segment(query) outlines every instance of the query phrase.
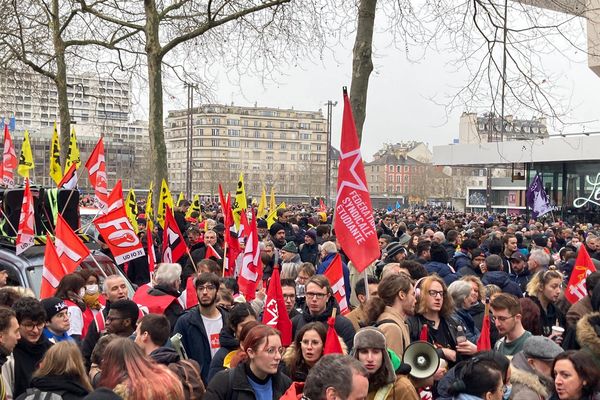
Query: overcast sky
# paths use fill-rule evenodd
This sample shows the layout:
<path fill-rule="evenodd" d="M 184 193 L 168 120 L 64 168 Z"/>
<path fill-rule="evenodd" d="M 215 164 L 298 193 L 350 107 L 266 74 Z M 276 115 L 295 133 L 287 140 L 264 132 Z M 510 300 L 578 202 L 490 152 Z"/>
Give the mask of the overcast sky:
<path fill-rule="evenodd" d="M 377 32 L 375 36 L 375 67 L 370 80 L 362 152 L 364 160 L 371 160 L 373 155 L 383 144 L 410 140 L 423 141 L 431 146 L 451 143 L 454 138 L 458 138 L 459 117 L 464 109 L 460 108 L 447 115 L 443 104 L 467 79 L 467 72 L 452 73 L 447 63 L 451 56 L 431 53 L 418 64 L 410 63 L 400 50 L 386 45 L 391 39 L 385 32 Z M 353 37 L 346 44 L 337 47 L 334 55 L 326 55 L 322 62 L 298 61 L 298 67 L 285 68 L 288 73 L 279 75 L 276 82 L 263 80 L 259 77 L 244 77 L 241 86 L 232 83 L 223 75 L 217 76 L 214 96 L 220 103 L 252 106 L 255 102 L 260 106 L 314 110 L 322 108 L 325 116 L 326 100 L 339 101 L 333 112 L 332 144 L 339 149 L 342 109 L 342 86 L 350 86 Z M 588 68 L 585 56 L 573 50 L 569 57 L 582 62 L 572 62 L 557 54 L 543 57 L 544 63 L 558 78 L 556 93 L 572 110 L 567 119 L 571 122 L 584 122 L 567 127 L 566 132 L 600 131 L 600 111 L 597 105 L 600 91 L 600 78 Z M 186 108 L 186 101 L 183 93 L 175 99 L 165 96 L 165 110 Z M 482 110 L 489 108 L 489 104 L 482 104 Z M 531 114 L 518 117 L 532 118 Z M 550 134 L 559 133 L 550 128 Z"/>

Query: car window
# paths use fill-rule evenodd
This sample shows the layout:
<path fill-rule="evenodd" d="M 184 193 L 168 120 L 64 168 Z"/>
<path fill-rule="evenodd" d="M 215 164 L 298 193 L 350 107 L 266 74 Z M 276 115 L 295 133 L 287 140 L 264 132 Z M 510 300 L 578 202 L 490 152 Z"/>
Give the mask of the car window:
<path fill-rule="evenodd" d="M 32 286 L 31 288 L 38 297 L 39 295 L 41 286 L 42 274 L 42 266 L 37 266 L 33 268 L 28 268 L 26 272 L 28 276 L 29 282 L 30 282 Z"/>
<path fill-rule="evenodd" d="M 14 265 L 2 262 L 0 262 L 1 269 L 5 270 L 8 274 L 7 281 L 7 285 L 10 286 L 25 286 L 22 280 L 23 279 Z"/>

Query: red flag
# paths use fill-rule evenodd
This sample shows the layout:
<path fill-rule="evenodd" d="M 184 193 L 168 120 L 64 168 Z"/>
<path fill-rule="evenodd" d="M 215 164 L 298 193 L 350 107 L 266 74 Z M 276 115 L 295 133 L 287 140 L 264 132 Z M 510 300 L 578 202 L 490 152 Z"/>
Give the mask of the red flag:
<path fill-rule="evenodd" d="M 587 276 L 596 270 L 595 266 L 586 249 L 585 246 L 581 245 L 575 263 L 575 265 L 571 273 L 565 294 L 566 299 L 572 304 L 585 297 L 588 293 L 585 285 Z"/>
<path fill-rule="evenodd" d="M 482 327 L 481 331 L 480 336 L 477 341 L 477 351 L 484 351 L 491 350 L 490 326 L 489 309 L 489 301 L 486 301 Z"/>
<path fill-rule="evenodd" d="M 379 257 L 380 253 L 374 222 L 373 212 L 357 135 L 351 108 L 346 89 L 344 87 L 344 111 L 343 116 L 338 175 L 338 189 L 335 208 L 335 228 L 336 236 L 345 252 L 359 273 Z"/>
<path fill-rule="evenodd" d="M 334 296 L 340 307 L 340 311 L 342 315 L 349 312 L 346 295 L 346 291 L 344 283 L 343 267 L 340 255 L 337 253 L 326 270 L 325 269 L 324 276 L 329 280 L 331 288 L 333 292 Z"/>
<path fill-rule="evenodd" d="M 42 277 L 40 293 L 40 298 L 42 299 L 54 296 L 57 287 L 61 279 L 65 276 L 66 272 L 61 263 L 55 247 L 48 233 L 46 236 L 46 243 L 42 273 Z"/>
<path fill-rule="evenodd" d="M 422 328 L 420 332 L 419 339 L 421 341 L 429 342 L 428 331 L 428 324 L 423 324 Z"/>
<path fill-rule="evenodd" d="M 178 300 L 183 309 L 186 310 L 195 306 L 198 305 L 198 299 L 195 287 L 195 274 L 188 277 L 186 284 L 186 288 L 182 292 Z"/>
<path fill-rule="evenodd" d="M 2 183 L 8 187 L 14 187 L 14 171 L 17 166 L 17 158 L 14 147 L 12 139 L 8 129 L 8 124 L 5 124 L 4 135 L 3 160 L 2 158 Z"/>
<path fill-rule="evenodd" d="M 323 355 L 332 354 L 343 354 L 343 350 L 337 333 L 335 329 L 335 317 L 329 317 L 327 322 L 328 326 L 327 334 L 325 343 L 323 349 Z"/>
<path fill-rule="evenodd" d="M 187 246 L 172 213 L 171 209 L 167 204 L 166 208 L 165 223 L 163 234 L 162 255 L 162 262 L 169 263 L 176 263 L 181 257 L 187 253 Z"/>
<path fill-rule="evenodd" d="M 106 211 L 107 207 L 108 191 L 106 169 L 104 148 L 102 136 L 90 155 L 85 165 L 89 172 L 89 176 L 90 182 L 94 188 L 96 198 L 99 208 Z"/>
<path fill-rule="evenodd" d="M 75 233 L 59 213 L 58 215 L 55 233 L 56 243 L 56 251 L 61 263 L 65 269 L 66 273 L 72 273 L 81 263 L 84 259 L 90 255 L 90 251 Z"/>
<path fill-rule="evenodd" d="M 107 210 L 104 212 L 108 213 L 120 207 L 124 207 L 122 184 L 122 182 L 120 178 L 115 185 L 113 189 L 107 198 Z"/>
<path fill-rule="evenodd" d="M 116 264 L 120 265 L 137 258 L 145 256 L 143 245 L 136 234 L 123 206 L 121 206 L 100 217 L 96 218 L 93 222 L 100 235 L 104 238 L 106 243 L 115 259 Z"/>
<path fill-rule="evenodd" d="M 246 240 L 248 236 L 250 231 L 249 222 L 247 218 L 246 212 L 247 211 L 243 210 L 240 214 L 240 222 L 239 231 L 237 232 L 238 236 L 238 241 Z"/>
<path fill-rule="evenodd" d="M 240 291 L 245 297 L 248 302 L 254 299 L 258 283 L 261 279 L 262 273 L 262 265 L 258 240 L 256 220 L 256 216 L 253 212 L 253 216 L 250 228 L 250 234 L 245 247 L 241 270 L 238 278 L 238 282 Z"/>
<path fill-rule="evenodd" d="M 230 196 L 228 192 L 227 199 L 223 194 L 222 188 L 219 184 L 219 194 L 224 216 L 224 241 L 226 245 L 224 256 L 223 266 L 224 270 L 223 275 L 226 277 L 233 277 L 235 270 L 235 263 L 237 258 L 242 251 L 238 240 L 231 235 L 231 231 L 234 225 L 233 216 L 230 204 Z"/>
<path fill-rule="evenodd" d="M 262 323 L 273 327 L 280 331 L 281 340 L 284 347 L 286 347 L 290 345 L 292 341 L 292 323 L 286 309 L 281 286 L 279 269 L 276 265 L 272 274 L 265 302 Z"/>
<path fill-rule="evenodd" d="M 77 163 L 73 163 L 70 167 L 65 173 L 58 185 L 58 188 L 63 188 L 72 190 L 77 188 L 77 173 L 76 169 L 77 167 Z"/>
<path fill-rule="evenodd" d="M 154 249 L 153 234 L 152 236 L 151 230 L 147 228 L 146 230 L 147 246 L 147 251 L 148 261 L 150 276 L 151 276 L 154 271 L 156 264 L 156 255 Z"/>
<path fill-rule="evenodd" d="M 209 244 L 205 244 L 206 246 L 205 257 L 203 258 L 207 259 L 213 257 L 217 259 L 221 260 L 222 258 L 214 248 L 213 246 Z"/>
<path fill-rule="evenodd" d="M 18 230 L 16 241 L 16 255 L 20 254 L 30 247 L 34 245 L 35 229 L 34 204 L 30 186 L 29 179 L 25 177 L 25 187 L 23 196 L 22 207 L 19 221 Z"/>

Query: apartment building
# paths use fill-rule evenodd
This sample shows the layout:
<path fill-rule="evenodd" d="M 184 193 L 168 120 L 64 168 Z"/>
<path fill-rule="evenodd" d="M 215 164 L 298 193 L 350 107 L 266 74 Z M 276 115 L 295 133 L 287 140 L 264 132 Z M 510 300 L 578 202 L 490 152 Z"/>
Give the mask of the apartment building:
<path fill-rule="evenodd" d="M 327 149 L 327 124 L 322 111 L 303 111 L 265 107 L 250 107 L 219 105 L 214 104 L 192 108 L 192 192 L 204 195 L 217 195 L 219 182 L 227 190 L 234 191 L 240 172 L 244 173 L 247 196 L 260 196 L 262 183 L 269 189 L 274 186 L 277 194 L 298 195 L 307 197 L 324 196 L 325 188 Z M 173 192 L 186 191 L 187 172 L 188 126 L 188 109 L 169 111 L 165 131 L 170 185 Z"/>

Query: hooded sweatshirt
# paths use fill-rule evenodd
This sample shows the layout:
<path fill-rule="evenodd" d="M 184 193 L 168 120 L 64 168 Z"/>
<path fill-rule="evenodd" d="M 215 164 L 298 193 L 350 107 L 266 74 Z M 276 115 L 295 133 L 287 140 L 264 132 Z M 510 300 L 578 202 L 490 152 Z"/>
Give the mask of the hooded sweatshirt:
<path fill-rule="evenodd" d="M 77 400 L 82 399 L 90 392 L 85 388 L 74 377 L 66 376 L 47 375 L 49 376 L 34 377 L 31 381 L 31 387 L 36 388 L 43 392 L 49 392 L 61 395 L 64 400 Z"/>
<path fill-rule="evenodd" d="M 31 343 L 22 338 L 18 342 L 13 351 L 14 364 L 10 365 L 10 363 L 5 364 L 3 368 L 3 376 L 4 374 L 4 369 L 12 367 L 14 372 L 13 379 L 13 399 L 26 391 L 30 384 L 31 377 L 34 371 L 38 369 L 41 360 L 46 352 L 52 345 L 47 338 L 42 335 L 36 343 Z"/>

